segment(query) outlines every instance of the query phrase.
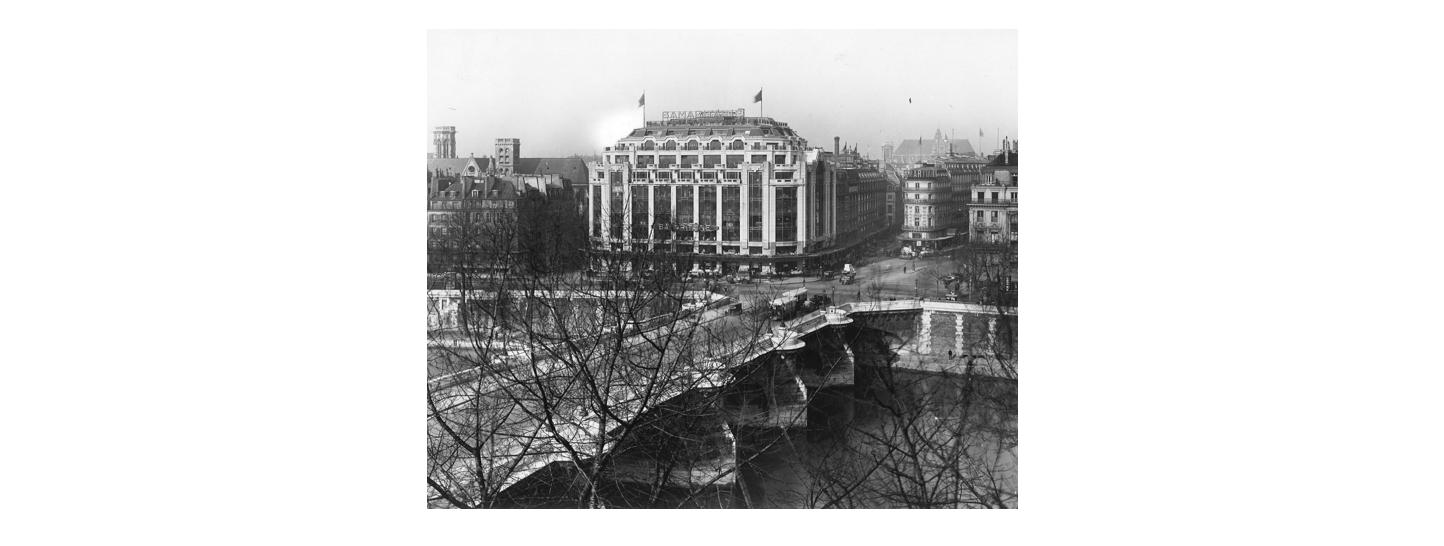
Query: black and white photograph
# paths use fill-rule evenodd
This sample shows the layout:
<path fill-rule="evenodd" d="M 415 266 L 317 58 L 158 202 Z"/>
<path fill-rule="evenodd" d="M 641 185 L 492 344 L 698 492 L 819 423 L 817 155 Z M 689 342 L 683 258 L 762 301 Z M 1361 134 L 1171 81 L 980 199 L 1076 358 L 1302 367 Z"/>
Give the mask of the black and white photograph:
<path fill-rule="evenodd" d="M 1444 478 L 1437 310 L 1444 307 L 1436 167 L 1444 109 L 1438 20 L 1423 3 L 1021 2 L 502 2 L 17 2 L 2 11 L 0 325 L 1 545 L 519 545 L 776 544 L 1437 545 Z"/>
<path fill-rule="evenodd" d="M 1018 385 L 1019 155 L 1016 32 L 1004 31 L 432 31 L 428 48 L 427 249 L 427 507 L 441 508 L 1018 508 Z"/>

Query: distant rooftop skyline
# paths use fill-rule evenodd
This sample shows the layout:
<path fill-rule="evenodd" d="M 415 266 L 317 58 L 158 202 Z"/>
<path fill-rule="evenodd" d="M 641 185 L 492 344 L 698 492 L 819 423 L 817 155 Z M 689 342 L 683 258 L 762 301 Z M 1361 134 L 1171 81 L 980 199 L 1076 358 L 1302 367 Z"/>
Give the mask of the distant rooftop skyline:
<path fill-rule="evenodd" d="M 744 109 L 748 116 L 762 115 L 787 123 L 813 146 L 831 148 L 834 135 L 863 153 L 879 159 L 883 143 L 933 137 L 936 131 L 968 142 L 983 154 L 996 148 L 999 135 L 1017 138 L 1017 49 L 1015 30 L 966 31 L 902 30 L 897 31 L 433 31 L 429 33 L 427 126 L 417 140 L 431 152 L 431 130 L 437 126 L 456 126 L 456 156 L 491 156 L 496 138 L 521 138 L 523 157 L 555 157 L 595 153 L 642 125 L 642 110 L 636 103 L 645 90 L 647 120 L 662 120 L 662 111 Z M 763 89 L 762 109 L 751 99 Z"/>

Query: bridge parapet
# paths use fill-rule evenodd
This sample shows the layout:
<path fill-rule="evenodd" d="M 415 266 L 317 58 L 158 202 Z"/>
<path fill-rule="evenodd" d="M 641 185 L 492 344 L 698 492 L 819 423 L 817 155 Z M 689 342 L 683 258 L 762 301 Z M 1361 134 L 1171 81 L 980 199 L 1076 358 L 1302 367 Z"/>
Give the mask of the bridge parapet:
<path fill-rule="evenodd" d="M 852 319 L 860 319 L 859 325 L 888 332 L 895 341 L 890 349 L 897 354 L 896 365 L 918 370 L 958 373 L 970 367 L 974 372 L 1003 377 L 1016 377 L 1014 364 L 998 357 L 997 335 L 999 319 L 1016 317 L 1016 308 L 1003 308 L 973 303 L 910 299 L 906 300 L 858 302 L 846 303 L 831 309 L 835 316 L 839 312 Z M 819 330 L 828 325 L 828 308 L 799 318 L 790 324 L 791 329 L 805 335 Z"/>
<path fill-rule="evenodd" d="M 987 374 L 1006 376 L 1012 370 L 977 346 L 993 340 L 997 318 L 1016 315 L 1016 310 L 968 303 L 925 300 L 899 300 L 849 303 L 807 314 L 761 340 L 736 338 L 708 351 L 714 357 L 695 369 L 684 370 L 689 380 L 671 381 L 660 390 L 651 390 L 649 385 L 620 385 L 616 390 L 622 397 L 612 408 L 620 419 L 631 419 L 691 388 L 730 388 L 745 375 L 738 372 L 744 366 L 768 366 L 753 378 L 760 395 L 727 409 L 731 425 L 778 428 L 807 425 L 807 404 L 820 389 L 854 384 L 857 363 L 877 365 L 883 347 L 852 346 L 841 332 L 865 328 L 885 331 L 905 341 L 905 347 L 892 347 L 897 353 L 894 365 L 915 369 L 957 372 L 960 366 L 970 366 Z M 508 437 L 530 439 L 525 449 L 521 444 L 497 446 L 498 455 L 487 462 L 497 466 L 521 459 L 521 468 L 511 473 L 504 483 L 511 484 L 543 466 L 567 458 L 560 440 L 594 450 L 611 448 L 593 415 L 575 414 L 558 430 L 543 430 L 539 423 L 521 421 L 508 428 Z M 478 367 L 431 379 L 432 390 L 455 391 L 456 398 L 487 390 L 488 379 Z M 438 339 L 429 344 L 433 353 L 448 354 L 468 349 L 461 344 Z M 648 345 L 648 331 L 628 337 L 625 350 L 644 350 Z M 709 468 L 725 468 L 736 456 L 723 451 Z M 537 351 L 513 354 L 499 351 L 503 359 L 529 360 Z M 534 367 L 544 374 L 566 371 L 542 364 Z M 707 321 L 698 319 L 676 327 L 699 327 Z M 699 301 L 710 297 L 697 293 Z M 448 391 L 437 398 L 448 399 Z"/>

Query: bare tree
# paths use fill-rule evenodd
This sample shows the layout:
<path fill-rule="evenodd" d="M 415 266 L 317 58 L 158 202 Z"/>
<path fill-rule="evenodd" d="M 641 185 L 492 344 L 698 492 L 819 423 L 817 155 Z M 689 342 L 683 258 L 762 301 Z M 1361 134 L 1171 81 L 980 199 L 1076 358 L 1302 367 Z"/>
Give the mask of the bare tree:
<path fill-rule="evenodd" d="M 880 365 L 865 367 L 869 403 L 880 417 L 876 427 L 853 429 L 862 440 L 858 443 L 878 464 L 878 469 L 861 492 L 885 505 L 915 507 L 1006 508 L 1017 507 L 1016 475 L 1017 471 L 1017 365 L 1016 292 L 1006 280 L 1016 249 L 1005 247 L 996 252 L 966 254 L 957 263 L 957 277 L 968 283 L 973 301 L 985 304 L 985 312 L 968 317 L 961 351 L 947 350 L 947 358 L 931 357 L 935 369 L 920 373 L 898 367 L 899 354 L 873 344 L 872 361 Z M 892 346 L 904 345 L 907 340 L 892 340 Z"/>
<path fill-rule="evenodd" d="M 858 315 L 860 325 L 808 336 L 809 347 L 816 344 L 815 358 L 836 361 L 849 354 L 855 358 L 855 384 L 847 402 L 855 405 L 856 415 L 844 416 L 835 423 L 809 423 L 809 441 L 786 444 L 785 465 L 772 465 L 760 479 L 770 483 L 772 505 L 813 507 L 1008 508 L 1017 507 L 1016 313 L 1012 308 L 994 304 L 965 315 L 962 349 L 929 355 L 916 355 L 917 346 L 934 341 L 907 336 L 907 323 L 918 318 Z M 826 403 L 824 396 L 808 401 L 824 415 L 844 415 L 848 412 Z M 846 350 L 829 345 L 834 340 L 846 344 Z"/>
<path fill-rule="evenodd" d="M 731 369 L 757 351 L 764 323 L 725 313 L 719 305 L 723 298 L 703 286 L 687 285 L 666 259 L 642 255 L 630 264 L 615 263 L 600 275 L 609 281 L 601 285 L 561 266 L 576 264 L 558 245 L 531 252 L 526 222 L 456 225 L 445 249 L 487 249 L 454 260 L 444 303 L 434 303 L 431 334 L 432 386 L 428 393 L 431 467 L 427 481 L 435 502 L 460 507 L 485 507 L 513 501 L 505 491 L 549 466 L 564 464 L 565 470 L 541 474 L 571 481 L 560 489 L 551 483 L 522 485 L 559 490 L 582 508 L 607 506 L 606 490 L 618 483 L 648 483 L 653 503 L 662 500 L 661 489 L 680 483 L 698 486 L 681 494 L 684 500 L 723 480 L 733 470 L 699 466 L 731 464 L 732 446 L 718 408 Z M 648 461 L 650 475 L 638 477 L 638 461 Z M 657 272 L 645 277 L 635 274 L 643 270 Z"/>
<path fill-rule="evenodd" d="M 896 367 L 895 347 L 908 340 L 887 339 L 882 329 L 855 327 L 820 330 L 807 338 L 808 350 L 789 352 L 768 330 L 766 317 L 728 313 L 717 302 L 726 287 L 684 279 L 674 256 L 637 252 L 627 262 L 609 261 L 593 276 L 583 275 L 562 237 L 547 242 L 544 224 L 469 216 L 447 230 L 436 253 L 461 253 L 442 267 L 447 287 L 432 294 L 428 402 L 428 499 L 431 506 L 478 508 L 514 506 L 633 507 L 689 506 L 938 507 L 1016 507 L 1016 396 L 1015 324 L 1006 319 L 979 326 L 969 350 L 926 377 Z M 857 387 L 827 387 L 827 375 L 857 375 Z M 799 485 L 780 489 L 760 486 L 782 480 Z M 884 287 L 869 286 L 869 297 L 881 301 Z M 849 419 L 854 404 L 861 419 Z"/>

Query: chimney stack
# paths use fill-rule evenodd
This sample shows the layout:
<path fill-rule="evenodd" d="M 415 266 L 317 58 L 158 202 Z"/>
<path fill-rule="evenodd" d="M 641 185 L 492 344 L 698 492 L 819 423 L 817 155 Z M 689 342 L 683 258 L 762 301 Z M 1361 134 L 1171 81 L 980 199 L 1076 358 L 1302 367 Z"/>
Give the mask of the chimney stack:
<path fill-rule="evenodd" d="M 840 137 L 836 136 L 834 138 L 834 155 L 840 155 Z"/>

